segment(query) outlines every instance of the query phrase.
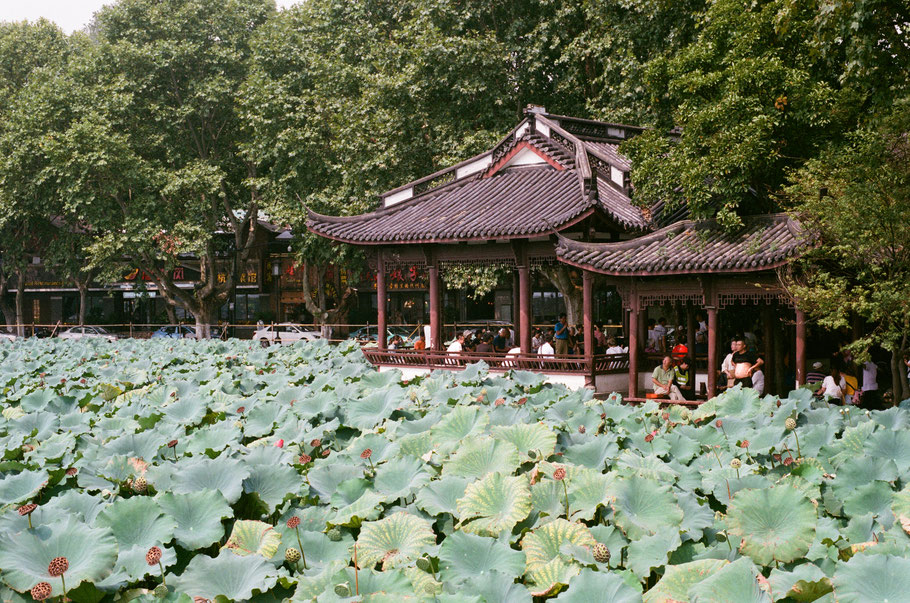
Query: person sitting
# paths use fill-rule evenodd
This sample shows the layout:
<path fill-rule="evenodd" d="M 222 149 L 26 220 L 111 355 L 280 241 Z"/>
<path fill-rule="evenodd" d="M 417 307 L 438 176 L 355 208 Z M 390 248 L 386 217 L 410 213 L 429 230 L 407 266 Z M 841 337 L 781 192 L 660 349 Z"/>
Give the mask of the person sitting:
<path fill-rule="evenodd" d="M 838 368 L 833 366 L 830 371 L 829 375 L 823 380 L 821 388 L 818 390 L 817 395 L 822 397 L 827 401 L 835 400 L 843 404 L 845 400 L 846 381 L 841 374 Z"/>
<path fill-rule="evenodd" d="M 679 361 L 677 365 L 673 370 L 673 380 L 686 400 L 695 400 L 695 381 L 689 357 L 683 356 Z"/>
<path fill-rule="evenodd" d="M 402 338 L 398 335 L 394 335 L 388 345 L 388 350 L 396 350 L 401 348 L 402 344 Z"/>
<path fill-rule="evenodd" d="M 662 363 L 655 368 L 652 374 L 652 382 L 654 389 L 654 393 L 661 397 L 669 398 L 671 400 L 685 400 L 679 388 L 673 383 L 674 375 L 674 371 L 672 365 L 672 358 L 668 355 L 663 358 Z"/>
<path fill-rule="evenodd" d="M 461 332 L 453 342 L 451 342 L 447 349 L 447 352 L 452 353 L 459 353 L 463 352 L 464 348 L 465 335 Z"/>
<path fill-rule="evenodd" d="M 755 371 L 763 365 L 763 360 L 753 351 L 749 350 L 744 337 L 737 337 L 734 342 L 738 348 L 731 358 L 734 366 L 734 385 L 739 384 L 745 387 L 753 387 L 752 377 Z"/>
<path fill-rule="evenodd" d="M 508 341 L 508 331 L 503 327 L 494 338 L 492 343 L 494 352 L 498 354 L 505 354 L 509 348 Z"/>
<path fill-rule="evenodd" d="M 535 354 L 544 341 L 542 331 L 538 328 L 534 332 L 531 343 L 532 350 Z"/>
<path fill-rule="evenodd" d="M 627 350 L 618 344 L 615 338 L 612 337 L 607 340 L 607 347 L 605 353 L 609 355 L 616 354 L 624 354 Z"/>
<path fill-rule="evenodd" d="M 686 342 L 686 335 L 680 335 L 678 341 L 674 347 L 672 348 L 671 355 L 675 362 L 677 363 L 681 362 L 682 359 L 687 356 L 689 351 Z"/>
<path fill-rule="evenodd" d="M 414 351 L 426 351 L 426 340 L 425 335 L 421 333 L 418 338 L 414 345 Z"/>
<path fill-rule="evenodd" d="M 555 350 L 552 344 L 552 337 L 549 333 L 544 337 L 544 341 L 538 350 L 537 355 L 541 357 L 547 357 L 552 358 L 555 354 Z"/>
<path fill-rule="evenodd" d="M 820 383 L 827 377 L 823 371 L 823 362 L 817 361 L 812 364 L 812 370 L 807 373 L 806 378 L 806 385 Z"/>
<path fill-rule="evenodd" d="M 479 353 L 484 353 L 489 354 L 493 352 L 492 337 L 490 334 L 486 334 L 483 338 L 480 343 L 477 344 L 475 351 Z"/>

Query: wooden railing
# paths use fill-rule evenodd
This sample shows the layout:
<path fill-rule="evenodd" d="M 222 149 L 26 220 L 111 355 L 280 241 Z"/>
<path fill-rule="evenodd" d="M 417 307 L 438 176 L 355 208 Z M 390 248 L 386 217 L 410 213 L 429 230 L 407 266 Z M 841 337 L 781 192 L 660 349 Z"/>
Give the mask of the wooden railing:
<path fill-rule="evenodd" d="M 469 352 L 451 353 L 443 351 L 388 350 L 382 351 L 374 347 L 362 348 L 363 355 L 374 365 L 412 367 L 419 368 L 457 370 L 478 361 L 483 361 L 493 369 L 504 370 L 514 369 L 548 373 L 592 375 L 603 374 L 620 374 L 628 371 L 629 363 L 628 354 L 598 355 L 588 358 L 581 355 L 571 355 L 563 357 L 540 356 L 536 354 L 523 354 L 509 355 Z"/>

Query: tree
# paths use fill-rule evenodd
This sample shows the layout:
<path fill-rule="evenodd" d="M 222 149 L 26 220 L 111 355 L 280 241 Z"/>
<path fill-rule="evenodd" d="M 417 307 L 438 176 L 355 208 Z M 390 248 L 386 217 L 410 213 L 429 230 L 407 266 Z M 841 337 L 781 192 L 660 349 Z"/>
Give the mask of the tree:
<path fill-rule="evenodd" d="M 636 202 L 647 207 L 662 200 L 671 207 L 686 203 L 695 218 L 715 217 L 730 227 L 739 223 L 739 215 L 776 211 L 788 172 L 818 154 L 824 145 L 856 126 L 863 98 L 855 89 L 841 85 L 843 54 L 835 49 L 824 55 L 817 51 L 817 4 L 808 0 L 766 0 L 745 4 L 737 0 L 721 0 L 711 3 L 700 18 L 697 38 L 671 56 L 659 56 L 647 64 L 644 83 L 654 103 L 668 102 L 673 111 L 673 124 L 681 128 L 679 140 L 666 137 L 663 131 L 653 131 L 629 141 L 624 149 L 634 163 L 632 176 Z"/>
<path fill-rule="evenodd" d="M 72 215 L 88 223 L 97 237 L 87 249 L 92 266 L 121 262 L 125 258 L 150 275 L 164 299 L 189 311 L 195 318 L 199 337 L 208 337 L 217 311 L 233 290 L 235 270 L 222 269 L 232 256 L 241 267 L 251 258 L 257 243 L 255 234 L 263 206 L 256 167 L 238 153 L 244 132 L 240 118 L 242 86 L 249 69 L 250 41 L 256 30 L 275 12 L 273 0 L 219 2 L 215 0 L 123 0 L 98 12 L 92 29 L 97 48 L 81 76 L 86 84 L 95 79 L 94 96 L 111 98 L 96 111 L 86 105 L 60 137 L 85 162 L 72 178 L 67 206 Z M 179 288 L 172 277 L 173 269 L 190 256 L 199 262 L 200 280 L 189 290 Z M 91 153 L 103 153 L 105 162 L 91 162 Z M 117 178 L 119 167 L 128 170 L 125 177 Z"/>
<path fill-rule="evenodd" d="M 794 202 L 793 213 L 810 231 L 818 243 L 801 260 L 801 269 L 788 278 L 791 291 L 799 302 L 822 326 L 834 329 L 849 325 L 853 315 L 864 319 L 872 329 L 850 345 L 859 358 L 867 357 L 870 346 L 880 345 L 892 353 L 893 391 L 903 399 L 910 398 L 910 391 L 901 357 L 910 347 L 910 236 L 910 133 L 910 100 L 910 96 L 897 102 L 893 110 L 877 124 L 872 124 L 846 136 L 842 142 L 832 145 L 797 172 L 788 191 Z"/>

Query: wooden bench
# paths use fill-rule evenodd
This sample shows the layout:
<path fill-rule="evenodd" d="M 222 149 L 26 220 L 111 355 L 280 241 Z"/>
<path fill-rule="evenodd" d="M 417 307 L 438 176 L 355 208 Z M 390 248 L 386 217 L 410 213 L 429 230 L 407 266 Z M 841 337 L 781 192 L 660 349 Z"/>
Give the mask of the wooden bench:
<path fill-rule="evenodd" d="M 706 402 L 703 400 L 675 400 L 659 398 L 628 397 L 624 397 L 622 402 L 633 404 L 643 404 L 647 402 L 655 402 L 662 406 L 676 405 L 696 407 Z"/>

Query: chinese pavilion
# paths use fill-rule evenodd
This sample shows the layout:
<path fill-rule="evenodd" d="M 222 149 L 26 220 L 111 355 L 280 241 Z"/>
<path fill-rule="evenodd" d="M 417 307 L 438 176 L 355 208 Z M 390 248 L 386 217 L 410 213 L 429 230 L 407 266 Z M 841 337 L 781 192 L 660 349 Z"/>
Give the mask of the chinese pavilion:
<path fill-rule="evenodd" d="M 784 336 L 770 327 L 772 308 L 794 311 L 796 380 L 803 383 L 805 372 L 805 319 L 778 282 L 777 270 L 795 256 L 806 240 L 799 226 L 783 214 L 748 217 L 737 233 L 724 230 L 712 221 L 688 221 L 685 207 L 671 214 L 659 206 L 643 209 L 631 203 L 630 161 L 618 152 L 618 144 L 642 132 L 642 128 L 549 114 L 539 107 L 530 107 L 522 121 L 493 148 L 477 156 L 383 194 L 380 209 L 363 215 L 336 217 L 309 212 L 308 227 L 316 234 L 365 249 L 377 274 L 379 343 L 377 349 L 364 351 L 379 366 L 448 368 L 481 358 L 497 369 L 519 368 L 578 378 L 599 390 L 625 390 L 634 399 L 641 389 L 643 315 L 651 305 L 672 304 L 686 311 L 689 342 L 694 341 L 695 311 L 707 314 L 708 346 L 706 375 L 702 376 L 709 396 L 716 391 L 716 370 L 719 366 L 718 311 L 734 304 L 762 304 L 766 346 Z M 516 331 L 521 354 L 504 359 L 463 353 L 457 359 L 443 351 L 440 273 L 453 263 L 505 265 L 513 270 L 518 309 Z M 561 261 L 582 273 L 584 356 L 541 359 L 532 353 L 531 270 Z M 426 352 L 386 350 L 386 274 L 404 266 L 418 266 L 428 274 L 430 338 Z M 612 287 L 621 295 L 629 350 L 627 357 L 595 356 L 593 336 L 593 288 Z M 767 362 L 772 373 L 782 369 Z"/>

